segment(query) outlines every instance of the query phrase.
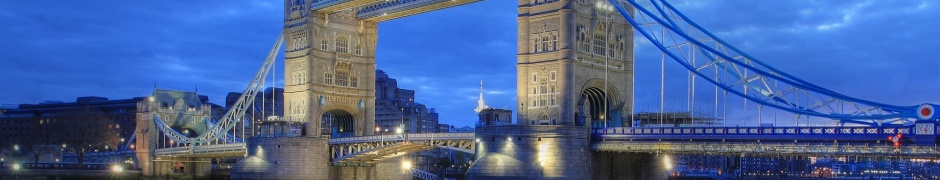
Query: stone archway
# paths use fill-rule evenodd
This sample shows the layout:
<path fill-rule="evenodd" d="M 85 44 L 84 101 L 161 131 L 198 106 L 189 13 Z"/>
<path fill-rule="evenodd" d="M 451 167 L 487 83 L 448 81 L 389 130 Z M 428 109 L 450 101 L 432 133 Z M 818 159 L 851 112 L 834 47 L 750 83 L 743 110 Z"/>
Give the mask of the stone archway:
<path fill-rule="evenodd" d="M 623 103 L 618 103 L 619 99 L 616 94 L 609 94 L 599 87 L 589 87 L 582 90 L 577 104 L 576 119 L 576 125 L 581 126 L 589 125 L 592 127 L 614 127 L 621 126 L 622 124 L 621 114 Z M 618 92 L 617 90 L 612 88 L 607 90 L 610 92 Z"/>
<path fill-rule="evenodd" d="M 327 134 L 333 138 L 347 137 L 351 137 L 355 136 L 355 120 L 354 116 L 350 113 L 346 111 L 336 109 L 338 110 L 331 110 L 326 112 L 322 115 L 321 122 L 323 129 L 320 133 Z"/>

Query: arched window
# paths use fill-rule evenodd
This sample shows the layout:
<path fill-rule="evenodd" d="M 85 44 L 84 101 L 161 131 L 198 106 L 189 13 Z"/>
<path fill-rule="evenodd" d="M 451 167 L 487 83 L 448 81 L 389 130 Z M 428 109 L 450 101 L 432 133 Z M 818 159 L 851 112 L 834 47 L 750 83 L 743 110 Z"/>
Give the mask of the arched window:
<path fill-rule="evenodd" d="M 580 51 L 587 53 L 590 53 L 590 50 L 591 46 L 590 41 L 587 37 L 587 36 L 586 32 L 581 31 L 579 35 L 581 44 L 580 49 Z"/>
<path fill-rule="evenodd" d="M 599 21 L 597 26 L 595 30 L 594 37 L 593 42 L 594 40 L 594 53 L 597 55 L 606 55 L 607 47 L 606 31 L 607 32 L 606 22 L 602 21 Z"/>
<path fill-rule="evenodd" d="M 622 53 L 625 51 L 625 44 L 623 40 L 621 40 L 617 43 L 619 44 L 618 47 L 619 52 Z"/>
<path fill-rule="evenodd" d="M 547 52 L 549 47 L 549 38 L 546 36 L 542 36 L 541 38 L 542 48 L 542 52 Z"/>
<path fill-rule="evenodd" d="M 533 53 L 539 52 L 539 44 L 537 36 L 536 38 L 533 38 L 532 43 L 533 44 L 532 47 L 533 47 L 532 50 Z"/>
<path fill-rule="evenodd" d="M 558 35 L 556 34 L 554 35 L 552 35 L 552 43 L 551 41 L 552 45 L 551 50 L 557 50 L 557 39 Z"/>
<path fill-rule="evenodd" d="M 348 53 L 348 39 L 346 36 L 342 35 L 341 36 L 337 36 L 335 44 L 335 51 L 338 52 L 344 53 Z"/>

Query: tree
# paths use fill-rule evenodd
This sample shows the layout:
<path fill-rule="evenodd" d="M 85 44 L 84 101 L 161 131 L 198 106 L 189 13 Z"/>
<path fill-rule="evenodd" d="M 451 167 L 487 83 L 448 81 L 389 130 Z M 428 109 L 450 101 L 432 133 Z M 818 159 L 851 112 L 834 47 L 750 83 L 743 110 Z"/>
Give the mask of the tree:
<path fill-rule="evenodd" d="M 53 138 L 66 144 L 68 149 L 76 153 L 77 161 L 79 165 L 83 165 L 85 156 L 89 151 L 114 149 L 120 142 L 120 134 L 116 123 L 104 112 L 100 108 L 87 105 L 68 109 L 58 114 L 57 118 L 53 120 L 51 134 Z"/>

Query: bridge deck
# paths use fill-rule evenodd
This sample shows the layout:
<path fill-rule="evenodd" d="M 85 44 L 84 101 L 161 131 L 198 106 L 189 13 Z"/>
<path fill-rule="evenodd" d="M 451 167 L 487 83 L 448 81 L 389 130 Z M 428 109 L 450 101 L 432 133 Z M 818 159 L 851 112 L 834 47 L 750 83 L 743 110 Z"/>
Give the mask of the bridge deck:
<path fill-rule="evenodd" d="M 374 164 L 390 158 L 420 151 L 428 150 L 436 148 L 444 148 L 456 150 L 464 152 L 473 153 L 474 145 L 473 139 L 475 138 L 474 133 L 427 133 L 421 134 L 384 135 L 342 138 L 331 139 L 329 143 L 331 151 L 331 158 L 334 165 L 365 165 Z"/>
<path fill-rule="evenodd" d="M 190 146 L 167 148 L 154 149 L 154 155 L 158 156 L 177 157 L 228 157 L 243 156 L 246 152 L 246 143 L 231 143 L 229 144 L 199 145 L 195 146 Z"/>

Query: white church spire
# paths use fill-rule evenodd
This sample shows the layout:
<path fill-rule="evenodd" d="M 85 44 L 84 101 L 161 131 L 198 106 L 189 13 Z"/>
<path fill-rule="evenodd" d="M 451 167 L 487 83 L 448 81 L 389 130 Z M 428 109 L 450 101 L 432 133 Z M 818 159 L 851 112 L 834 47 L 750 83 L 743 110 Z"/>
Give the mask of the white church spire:
<path fill-rule="evenodd" d="M 488 107 L 485 103 L 483 97 L 483 82 L 481 79 L 480 86 L 480 93 L 477 107 L 473 110 L 477 113 L 479 113 L 483 110 L 488 108 Z"/>

